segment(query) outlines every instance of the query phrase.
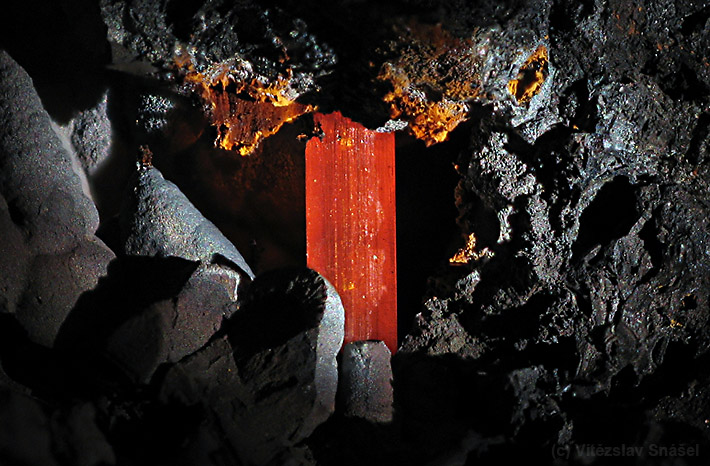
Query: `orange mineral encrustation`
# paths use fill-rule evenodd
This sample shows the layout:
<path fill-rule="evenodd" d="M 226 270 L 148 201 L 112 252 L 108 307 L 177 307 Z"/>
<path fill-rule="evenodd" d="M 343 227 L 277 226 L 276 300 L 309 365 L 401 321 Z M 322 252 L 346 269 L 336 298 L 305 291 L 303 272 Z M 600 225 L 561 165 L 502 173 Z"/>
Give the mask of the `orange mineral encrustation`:
<path fill-rule="evenodd" d="M 384 341 L 393 353 L 397 350 L 397 333 L 395 175 L 394 134 L 374 132 L 336 112 L 328 115 L 317 114 L 313 117 L 324 133 L 308 141 L 306 149 L 306 194 L 307 258 L 308 266 L 324 275 L 337 288 L 345 308 L 345 343 L 360 340 L 375 339 Z"/>

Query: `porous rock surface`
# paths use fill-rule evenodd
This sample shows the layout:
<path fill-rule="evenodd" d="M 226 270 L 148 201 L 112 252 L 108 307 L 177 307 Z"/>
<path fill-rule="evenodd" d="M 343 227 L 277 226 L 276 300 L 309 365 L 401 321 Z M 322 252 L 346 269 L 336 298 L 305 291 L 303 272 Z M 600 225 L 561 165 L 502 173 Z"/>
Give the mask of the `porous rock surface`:
<path fill-rule="evenodd" d="M 391 422 L 393 418 L 393 400 L 391 358 L 391 353 L 383 341 L 358 341 L 346 344 L 342 350 L 342 354 L 339 385 L 339 400 L 341 404 L 341 411 L 344 416 L 362 418 L 375 423 L 384 423 Z"/>
<path fill-rule="evenodd" d="M 108 112 L 108 91 L 102 95 L 100 101 L 92 108 L 83 111 L 72 120 L 70 137 L 71 142 L 84 169 L 91 172 L 109 157 L 113 134 Z"/>

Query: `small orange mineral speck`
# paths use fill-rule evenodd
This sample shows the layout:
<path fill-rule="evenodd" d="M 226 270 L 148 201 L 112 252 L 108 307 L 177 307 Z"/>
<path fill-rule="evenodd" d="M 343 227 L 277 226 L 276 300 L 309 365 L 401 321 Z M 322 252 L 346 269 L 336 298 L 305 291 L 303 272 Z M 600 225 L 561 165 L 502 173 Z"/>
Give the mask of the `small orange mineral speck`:
<path fill-rule="evenodd" d="M 147 145 L 140 145 L 139 149 L 141 153 L 140 158 L 139 164 L 140 162 L 141 167 L 146 168 L 152 167 L 153 162 L 152 161 L 153 157 L 153 153 Z"/>
<path fill-rule="evenodd" d="M 466 246 L 460 249 L 454 256 L 449 259 L 449 263 L 452 265 L 463 265 L 468 264 L 471 260 L 476 261 L 486 257 L 491 257 L 495 254 L 487 248 L 480 251 L 476 251 L 477 238 L 473 232 L 468 236 Z"/>

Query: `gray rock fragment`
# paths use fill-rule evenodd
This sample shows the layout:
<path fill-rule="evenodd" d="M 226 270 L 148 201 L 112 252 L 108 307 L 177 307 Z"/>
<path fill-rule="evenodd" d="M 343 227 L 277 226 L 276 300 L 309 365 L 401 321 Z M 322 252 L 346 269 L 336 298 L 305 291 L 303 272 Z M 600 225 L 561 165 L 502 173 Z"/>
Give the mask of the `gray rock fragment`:
<path fill-rule="evenodd" d="M 208 340 L 220 327 L 223 316 L 229 314 L 233 303 L 230 294 L 231 289 L 218 281 L 214 281 L 212 271 L 204 266 L 197 269 L 180 293 L 172 303 L 175 315 L 167 348 L 167 362 L 176 362 L 203 346 Z"/>
<path fill-rule="evenodd" d="M 83 241 L 72 250 L 63 254 L 35 256 L 29 268 L 29 281 L 18 306 L 15 316 L 28 333 L 29 338 L 37 343 L 52 347 L 62 324 L 82 294 L 96 286 L 100 277 L 106 275 L 108 264 L 115 256 L 99 239 Z"/>
<path fill-rule="evenodd" d="M 48 413 L 47 407 L 28 395 L 16 392 L 0 385 L 0 417 L 3 421 L 0 425 L 0 465 L 33 465 L 54 466 L 59 464 L 69 466 L 103 466 L 116 464 L 116 459 L 112 448 L 96 423 L 96 411 L 92 404 L 83 403 L 63 409 L 57 409 Z"/>
<path fill-rule="evenodd" d="M 0 229 L 4 241 L 0 249 L 0 312 L 14 312 L 31 340 L 47 346 L 52 345 L 61 325 L 81 294 L 95 286 L 114 255 L 94 234 L 99 225 L 98 213 L 93 203 L 84 193 L 81 179 L 74 170 L 71 156 L 65 149 L 26 72 L 5 51 L 0 51 L 0 123 L 3 129 L 0 136 Z"/>
<path fill-rule="evenodd" d="M 10 390 L 16 393 L 21 394 L 29 395 L 31 392 L 31 390 L 12 379 L 5 371 L 2 365 L 2 363 L 0 360 L 0 393 L 4 390 Z"/>
<path fill-rule="evenodd" d="M 228 340 L 216 340 L 202 350 L 180 362 L 167 373 L 162 391 L 163 400 L 178 400 L 189 405 L 200 403 L 216 416 L 225 432 L 227 440 L 238 453 L 244 464 L 278 464 L 279 458 L 289 457 L 291 449 L 312 433 L 315 428 L 329 417 L 334 410 L 338 374 L 336 356 L 342 344 L 344 329 L 344 313 L 338 293 L 323 277 L 311 270 L 298 271 L 278 271 L 260 276 L 253 282 L 241 308 L 232 319 Z"/>
<path fill-rule="evenodd" d="M 646 165 L 655 166 L 653 159 L 671 154 L 678 156 L 688 151 L 692 132 L 686 128 L 694 124 L 693 107 L 687 103 L 668 97 L 654 80 L 642 75 L 637 83 L 609 84 L 600 89 L 597 107 L 599 118 L 597 133 L 602 137 L 604 149 L 629 153 L 629 158 L 642 156 L 651 160 L 645 161 Z"/>
<path fill-rule="evenodd" d="M 434 297 L 426 301 L 424 312 L 418 314 L 415 319 L 412 330 L 405 338 L 397 352 L 401 354 L 423 352 L 430 356 L 437 356 L 454 353 L 463 359 L 476 359 L 483 353 L 485 346 L 482 341 L 469 333 L 463 326 L 458 315 L 448 309 L 449 300 L 441 300 Z"/>
<path fill-rule="evenodd" d="M 334 411 L 338 377 L 336 357 L 344 340 L 344 311 L 338 292 L 324 277 L 310 269 L 276 271 L 261 275 L 251 286 L 235 322 L 235 329 L 230 335 L 240 367 L 243 382 L 252 389 L 255 412 L 260 411 L 260 416 L 248 415 L 247 420 L 261 430 L 268 425 L 263 419 L 270 419 L 271 424 L 267 429 L 284 437 L 284 444 L 292 444 L 305 438 Z"/>
<path fill-rule="evenodd" d="M 361 418 L 376 423 L 387 423 L 392 421 L 393 415 L 393 398 L 391 358 L 391 353 L 383 341 L 359 341 L 349 343 L 343 347 L 339 386 L 339 406 L 344 416 Z"/>
<path fill-rule="evenodd" d="M 103 97 L 96 106 L 80 113 L 73 121 L 71 135 L 71 142 L 84 169 L 89 172 L 106 159 L 109 154 L 112 138 L 112 134 L 111 123 L 108 116 L 108 93 L 104 93 Z"/>
<path fill-rule="evenodd" d="M 151 167 L 143 167 L 138 170 L 130 198 L 123 208 L 121 215 L 121 228 L 125 251 L 127 255 L 168 257 L 173 256 L 195 261 L 211 262 L 217 257 L 221 256 L 245 273 L 249 278 L 253 278 L 253 273 L 238 250 L 219 230 L 214 224 L 205 218 L 173 183 L 165 179 L 158 169 Z"/>
<path fill-rule="evenodd" d="M 316 466 L 317 463 L 310 449 L 306 446 L 295 446 L 297 447 L 292 447 L 286 450 L 275 458 L 270 461 L 267 466 Z"/>
<path fill-rule="evenodd" d="M 235 306 L 232 298 L 235 286 L 233 283 L 225 283 L 216 269 L 222 267 L 211 265 L 200 265 L 185 284 L 180 292 L 173 298 L 156 302 L 121 325 L 110 337 L 107 346 L 108 353 L 127 373 L 140 382 L 148 382 L 159 365 L 168 362 L 176 362 L 203 347 L 220 327 L 224 316 L 229 315 Z"/>
<path fill-rule="evenodd" d="M 81 181 L 72 168 L 72 161 L 50 124 L 50 118 L 44 109 L 28 74 L 4 51 L 0 51 L 0 122 L 3 130 L 0 134 L 0 192 L 7 202 L 16 225 L 27 234 L 27 242 L 33 254 L 45 254 L 65 252 L 95 232 L 98 227 L 98 212 L 89 198 L 83 193 Z"/>
<path fill-rule="evenodd" d="M 214 264 L 202 264 L 199 270 L 201 278 L 220 284 L 227 293 L 231 302 L 236 302 L 239 296 L 238 293 L 242 282 L 239 274 L 230 268 L 225 266 Z M 230 308 L 225 316 L 228 317 L 231 315 L 234 308 Z"/>

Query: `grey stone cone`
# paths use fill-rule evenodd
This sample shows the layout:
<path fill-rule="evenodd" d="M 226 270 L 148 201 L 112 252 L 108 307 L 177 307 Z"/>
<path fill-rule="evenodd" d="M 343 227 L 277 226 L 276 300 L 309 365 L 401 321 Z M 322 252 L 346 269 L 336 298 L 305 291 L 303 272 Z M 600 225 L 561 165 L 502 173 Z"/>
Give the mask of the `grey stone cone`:
<path fill-rule="evenodd" d="M 176 185 L 165 179 L 160 171 L 154 167 L 140 167 L 135 175 L 130 195 L 122 210 L 120 219 L 124 250 L 127 255 L 169 257 L 179 257 L 189 260 L 210 263 L 220 257 L 225 259 L 247 275 L 250 279 L 255 276 L 237 249 L 219 230 L 213 223 L 206 219 L 179 189 Z"/>

